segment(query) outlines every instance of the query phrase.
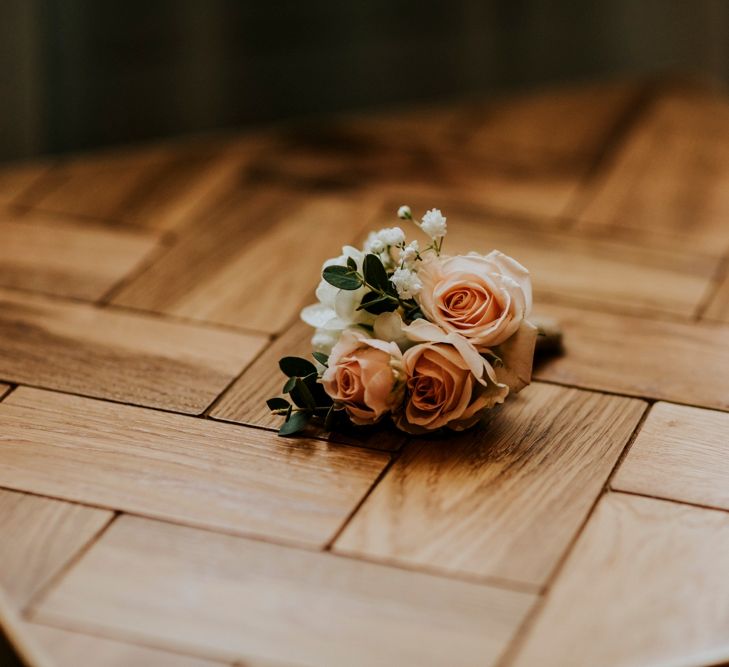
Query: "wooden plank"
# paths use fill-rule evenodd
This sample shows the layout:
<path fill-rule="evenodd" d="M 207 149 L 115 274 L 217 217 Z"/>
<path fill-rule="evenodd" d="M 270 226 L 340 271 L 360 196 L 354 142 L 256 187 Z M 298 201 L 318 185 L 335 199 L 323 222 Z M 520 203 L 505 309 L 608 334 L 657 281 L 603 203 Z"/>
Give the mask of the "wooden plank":
<path fill-rule="evenodd" d="M 0 533 L 4 537 L 0 542 L 0 585 L 7 593 L 16 607 L 22 608 L 108 523 L 112 516 L 112 512 L 0 489 Z"/>
<path fill-rule="evenodd" d="M 298 320 L 280 337 L 261 354 L 232 386 L 226 392 L 209 415 L 216 419 L 278 430 L 282 423 L 282 418 L 271 414 L 265 403 L 266 400 L 280 394 L 285 378 L 278 368 L 278 360 L 284 356 L 298 356 L 309 358 L 311 354 L 311 339 L 314 329 Z M 331 441 L 391 451 L 400 448 L 406 437 L 394 429 L 391 423 L 382 427 L 353 429 L 352 432 L 325 433 L 320 431 L 312 431 L 312 435 Z"/>
<path fill-rule="evenodd" d="M 158 235 L 147 232 L 113 229 L 98 225 L 75 223 L 61 216 L 33 212 L 21 215 L 5 210 L 0 213 L 0 286 L 35 290 L 55 295 L 92 300 L 98 299 L 140 263 L 156 245 L 159 239 Z"/>
<path fill-rule="evenodd" d="M 0 400 L 1 400 L 6 396 L 10 389 L 10 386 L 3 383 L 0 383 Z"/>
<path fill-rule="evenodd" d="M 94 664 L 109 667 L 221 667 L 224 663 L 162 650 L 69 631 L 35 623 L 29 623 L 25 626 L 52 658 L 56 667 L 76 667 L 88 660 Z"/>
<path fill-rule="evenodd" d="M 393 569 L 323 553 L 309 552 L 130 517 L 122 517 L 37 610 L 37 619 L 88 629 L 111 636 L 122 634 L 156 645 L 168 646 L 225 660 L 246 660 L 249 656 L 299 665 L 453 665 L 493 665 L 534 600 L 532 595 Z M 108 576 L 122 567 L 127 577 Z"/>
<path fill-rule="evenodd" d="M 703 319 L 714 320 L 729 324 L 729 270 L 727 270 L 722 281 L 718 285 L 713 295 L 703 316 Z"/>
<path fill-rule="evenodd" d="M 154 229 L 169 230 L 198 216 L 229 190 L 238 187 L 242 171 L 259 139 L 253 139 L 248 143 L 241 140 L 227 142 L 207 139 L 161 143 L 134 149 L 110 151 L 73 158 L 54 167 L 46 176 L 42 193 L 31 202 L 22 201 L 46 211 L 130 224 Z"/>
<path fill-rule="evenodd" d="M 530 269 L 537 300 L 587 304 L 595 308 L 637 313 L 666 313 L 689 317 L 694 314 L 710 284 L 719 263 L 719 258 L 682 250 L 648 248 L 626 242 L 618 242 L 588 234 L 557 231 L 539 222 L 508 220 L 466 203 L 446 200 L 441 206 L 449 221 L 449 229 L 445 247 L 449 255 L 475 251 L 486 253 L 495 248 L 512 256 Z M 431 200 L 418 199 L 410 203 L 416 212 L 426 212 Z M 382 217 L 391 216 L 396 207 L 394 200 L 386 205 Z"/>
<path fill-rule="evenodd" d="M 729 414 L 667 403 L 658 403 L 653 408 L 613 481 L 613 487 L 619 490 L 630 491 L 677 500 L 729 509 L 729 459 L 727 455 L 727 437 L 729 433 Z"/>
<path fill-rule="evenodd" d="M 20 164 L 3 165 L 0 169 L 0 202 L 5 203 L 10 203 L 15 201 L 25 194 L 26 200 L 30 201 L 30 196 L 28 192 L 32 186 L 38 182 L 48 168 L 48 165 L 41 163 L 18 163 Z"/>
<path fill-rule="evenodd" d="M 0 421 L 5 438 L 0 444 L 0 485 L 56 497 L 243 534 L 253 534 L 320 546 L 330 539 L 381 472 L 389 457 L 383 453 L 343 446 L 330 446 L 318 440 L 286 440 L 266 431 L 21 387 L 0 404 Z"/>
<path fill-rule="evenodd" d="M 421 440 L 407 445 L 403 453 L 370 496 L 334 545 L 336 551 L 455 574 L 494 578 L 525 583 L 539 589 L 544 584 L 583 521 L 642 414 L 645 405 L 640 401 L 538 384 L 527 389 L 490 415 L 484 428 L 442 440 Z"/>
<path fill-rule="evenodd" d="M 599 228 L 615 235 L 623 235 L 649 242 L 668 237 L 680 248 L 687 247 L 712 253 L 729 247 L 729 227 L 726 222 L 729 211 L 729 189 L 725 186 L 729 173 L 729 104 L 727 98 L 694 91 L 668 94 L 659 98 L 644 120 L 637 125 L 613 161 L 594 185 L 593 192 L 579 216 L 579 226 L 583 229 Z"/>
<path fill-rule="evenodd" d="M 0 289 L 0 379 L 99 397 L 196 414 L 201 413 L 228 384 L 254 357 L 267 340 L 262 336 L 216 330 L 134 314 L 119 312 Z"/>
<path fill-rule="evenodd" d="M 307 295 L 312 295 L 324 260 L 341 252 L 341 247 L 353 241 L 366 223 L 372 209 L 361 198 L 326 196 L 296 196 L 278 189 L 266 188 L 236 196 L 214 215 L 186 228 L 180 241 L 146 271 L 118 294 L 113 303 L 196 319 L 276 333 L 284 329 L 298 310 Z"/>
<path fill-rule="evenodd" d="M 57 667 L 44 648 L 28 630 L 18 611 L 6 596 L 4 590 L 0 586 L 0 663 L 5 667 Z"/>
<path fill-rule="evenodd" d="M 601 502 L 561 573 L 514 663 L 514 667 L 533 665 L 572 667 L 585 665 L 620 667 L 643 665 L 693 665 L 724 664 L 729 658 L 729 608 L 726 603 L 729 592 L 729 579 L 726 568 L 729 561 L 729 514 L 703 510 L 674 503 L 619 494 L 608 494 Z"/>
<path fill-rule="evenodd" d="M 547 314 L 558 320 L 563 329 L 566 352 L 563 356 L 550 359 L 535 369 L 535 378 L 576 386 L 725 410 L 729 409 L 729 375 L 721 370 L 729 367 L 729 327 L 707 323 L 682 323 L 594 312 L 552 305 L 537 308 L 538 314 Z"/>
<path fill-rule="evenodd" d="M 466 138 L 464 150 L 501 163 L 534 168 L 570 164 L 589 165 L 604 148 L 615 128 L 639 99 L 642 87 L 637 83 L 619 83 L 572 86 L 512 96 L 487 102 L 473 109 L 469 115 L 472 119 L 473 130 L 461 129 Z"/>

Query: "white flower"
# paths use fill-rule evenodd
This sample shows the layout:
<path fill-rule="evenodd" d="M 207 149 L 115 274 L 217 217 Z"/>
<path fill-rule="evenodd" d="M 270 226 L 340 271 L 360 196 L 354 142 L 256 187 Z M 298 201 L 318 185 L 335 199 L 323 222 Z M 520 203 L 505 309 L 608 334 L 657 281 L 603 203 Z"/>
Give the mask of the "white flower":
<path fill-rule="evenodd" d="M 364 287 L 354 290 L 341 290 L 322 279 L 316 289 L 316 296 L 319 302 L 303 308 L 300 319 L 316 329 L 313 344 L 316 350 L 326 353 L 337 341 L 342 332 L 346 329 L 360 324 L 371 325 L 374 320 L 374 315 L 357 309 L 368 289 Z M 322 270 L 330 265 L 346 266 L 348 257 L 353 259 L 361 272 L 364 258 L 363 252 L 351 246 L 344 246 L 342 250 L 342 255 L 324 262 Z"/>
<path fill-rule="evenodd" d="M 339 339 L 342 331 L 321 328 L 316 330 L 311 340 L 311 343 L 314 351 L 329 355 Z"/>
<path fill-rule="evenodd" d="M 397 214 L 399 218 L 405 220 L 412 219 L 412 213 L 410 207 L 405 205 L 399 207 Z"/>
<path fill-rule="evenodd" d="M 415 272 L 406 268 L 400 268 L 394 272 L 390 279 L 395 286 L 399 296 L 402 299 L 409 299 L 415 297 L 421 290 L 423 286 L 420 280 Z"/>
<path fill-rule="evenodd" d="M 370 232 L 364 244 L 364 251 L 368 253 L 381 254 L 386 250 L 386 245 L 381 238 L 379 232 Z"/>
<path fill-rule="evenodd" d="M 419 244 L 416 239 L 403 248 L 400 259 L 404 267 L 405 268 L 413 269 L 412 268 L 419 255 Z"/>
<path fill-rule="evenodd" d="M 423 217 L 421 223 L 421 229 L 429 236 L 434 239 L 435 239 L 445 236 L 446 232 L 447 232 L 446 217 L 444 217 L 439 209 L 430 209 Z"/>
<path fill-rule="evenodd" d="M 398 246 L 405 242 L 405 235 L 402 229 L 398 227 L 394 227 L 392 228 L 386 228 L 379 231 L 379 237 L 386 246 Z"/>

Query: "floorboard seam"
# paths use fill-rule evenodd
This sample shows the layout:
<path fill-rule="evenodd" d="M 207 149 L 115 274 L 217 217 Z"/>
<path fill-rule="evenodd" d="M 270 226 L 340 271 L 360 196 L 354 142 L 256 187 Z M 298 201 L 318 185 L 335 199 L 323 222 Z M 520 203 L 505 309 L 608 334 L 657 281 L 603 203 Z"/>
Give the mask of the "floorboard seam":
<path fill-rule="evenodd" d="M 599 492 L 596 496 L 588 512 L 547 579 L 540 596 L 528 612 L 501 656 L 494 663 L 495 667 L 508 667 L 512 664 L 541 611 L 547 602 L 549 591 L 559 577 L 580 537 L 591 519 L 600 501 L 610 490 L 610 482 L 633 444 L 644 424 L 652 408 L 652 404 L 648 404 L 645 408 Z"/>
<path fill-rule="evenodd" d="M 36 591 L 24 606 L 22 611 L 24 616 L 29 617 L 31 616 L 36 605 L 54 589 L 58 586 L 65 577 L 80 561 L 102 537 L 121 513 L 115 511 L 113 515 L 96 532 L 91 538 L 78 549 L 40 589 Z"/>

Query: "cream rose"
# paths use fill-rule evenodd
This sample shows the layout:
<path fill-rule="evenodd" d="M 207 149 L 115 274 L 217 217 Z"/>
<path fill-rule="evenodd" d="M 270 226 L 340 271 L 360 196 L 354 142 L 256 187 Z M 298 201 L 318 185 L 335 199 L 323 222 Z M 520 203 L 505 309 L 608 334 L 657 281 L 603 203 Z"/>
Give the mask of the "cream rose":
<path fill-rule="evenodd" d="M 509 392 L 509 386 L 498 382 L 494 369 L 465 338 L 457 334 L 444 332 L 437 326 L 423 320 L 417 320 L 403 330 L 410 340 L 421 342 L 410 348 L 403 354 L 403 369 L 407 377 L 407 397 L 403 408 L 396 417 L 396 425 L 408 433 L 419 434 L 445 427 L 458 431 L 468 428 L 480 419 L 482 411 L 504 401 Z"/>
<path fill-rule="evenodd" d="M 425 317 L 449 332 L 458 333 L 467 338 L 481 351 L 500 344 L 516 333 L 522 323 L 530 314 L 532 303 L 531 279 L 528 270 L 513 259 L 498 251 L 494 251 L 485 256 L 474 253 L 460 256 L 432 258 L 419 267 L 418 274 L 422 287 L 417 299 Z"/>
<path fill-rule="evenodd" d="M 322 384 L 328 395 L 337 403 L 344 406 L 352 422 L 359 425 L 373 424 L 400 406 L 404 392 L 404 377 L 402 371 L 402 354 L 396 344 L 368 337 L 361 332 L 354 330 L 345 330 L 329 356 L 328 367 L 322 376 Z"/>

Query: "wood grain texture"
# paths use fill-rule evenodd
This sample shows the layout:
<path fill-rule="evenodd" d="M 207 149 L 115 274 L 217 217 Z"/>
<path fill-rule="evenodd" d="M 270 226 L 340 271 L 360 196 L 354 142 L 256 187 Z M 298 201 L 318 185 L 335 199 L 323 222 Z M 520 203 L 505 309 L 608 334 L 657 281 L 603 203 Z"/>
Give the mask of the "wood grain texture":
<path fill-rule="evenodd" d="M 65 391 L 196 414 L 201 413 L 241 370 L 248 364 L 265 344 L 266 337 L 197 327 L 193 325 L 61 301 L 8 290 L 0 290 L 0 379 Z"/>
<path fill-rule="evenodd" d="M 729 558 L 729 514 L 698 509 L 674 503 L 619 494 L 609 494 L 604 497 L 565 565 L 513 665 L 523 667 L 537 664 L 552 667 L 635 667 L 647 665 L 696 665 L 723 664 L 729 657 L 729 604 L 729 578 L 726 571 Z"/>
<path fill-rule="evenodd" d="M 535 369 L 535 378 L 576 386 L 725 410 L 729 409 L 729 375 L 721 370 L 729 367 L 729 327 L 708 323 L 682 323 L 589 311 L 553 305 L 537 307 L 537 313 L 554 317 L 563 329 L 566 352 L 563 356 L 549 359 Z"/>
<path fill-rule="evenodd" d="M 594 185 L 593 193 L 579 217 L 581 229 L 595 228 L 648 241 L 661 237 L 672 239 L 677 246 L 712 252 L 726 250 L 729 245 L 729 226 L 726 222 L 729 211 L 729 189 L 725 186 L 729 173 L 729 107 L 725 98 L 693 90 L 662 95 L 634 129 L 614 159 Z"/>
<path fill-rule="evenodd" d="M 202 215 L 222 197 L 235 190 L 244 178 L 243 172 L 250 155 L 263 139 L 257 138 L 235 140 L 199 139 L 165 142 L 139 148 L 107 151 L 97 154 L 67 159 L 49 170 L 44 177 L 42 191 L 30 201 L 21 198 L 21 202 L 43 210 L 163 230 L 173 229 Z"/>
<path fill-rule="evenodd" d="M 93 664 L 105 667 L 222 667 L 223 663 L 123 642 L 70 631 L 36 623 L 27 623 L 25 626 L 52 659 L 56 667 L 79 667 L 81 660 L 91 660 Z"/>
<path fill-rule="evenodd" d="M 6 396 L 10 389 L 10 386 L 2 383 L 0 383 L 0 401 Z"/>
<path fill-rule="evenodd" d="M 0 444 L 0 485 L 12 488 L 212 528 L 318 545 L 330 539 L 372 484 L 389 459 L 383 453 L 342 446 L 329 446 L 322 441 L 282 439 L 270 432 L 21 387 L 0 404 L 0 422 L 5 438 Z"/>
<path fill-rule="evenodd" d="M 319 190 L 326 188 L 370 189 L 378 193 L 389 193 L 403 201 L 418 194 L 431 198 L 431 206 L 454 193 L 498 211 L 553 217 L 561 214 L 576 195 L 583 178 L 616 124 L 631 106 L 640 86 L 617 85 L 585 90 L 552 91 L 549 95 L 502 99 L 361 117 L 352 117 L 317 125 L 303 125 L 272 137 L 273 147 L 258 154 L 250 165 L 257 178 L 267 182 Z"/>
<path fill-rule="evenodd" d="M 108 523 L 113 514 L 109 511 L 91 508 L 51 499 L 0 489 L 0 534 L 4 537 L 0 542 L 0 585 L 18 608 L 22 608 Z"/>
<path fill-rule="evenodd" d="M 282 425 L 282 417 L 271 414 L 265 402 L 269 398 L 280 395 L 286 377 L 278 370 L 278 361 L 283 356 L 298 356 L 310 359 L 313 329 L 299 320 L 262 353 L 230 388 L 226 392 L 210 413 L 211 417 L 221 420 L 263 427 L 277 430 Z M 319 430 L 311 430 L 312 436 L 336 442 L 390 451 L 398 449 L 405 440 L 405 435 L 397 431 L 389 423 L 383 427 L 354 429 L 350 432 L 327 433 Z"/>
<path fill-rule="evenodd" d="M 614 489 L 729 509 L 729 458 L 726 453 L 729 442 L 729 414 L 667 403 L 659 403 L 654 406 L 613 481 Z"/>
<path fill-rule="evenodd" d="M 508 220 L 463 202 L 445 200 L 440 206 L 448 219 L 449 227 L 445 248 L 449 254 L 465 254 L 472 251 L 486 253 L 495 248 L 514 257 L 531 271 L 536 302 L 544 300 L 588 304 L 592 307 L 631 313 L 666 313 L 690 317 L 695 313 L 714 276 L 719 262 L 718 258 L 688 251 L 653 248 L 615 241 L 588 234 L 554 230 L 540 221 Z M 431 204 L 429 198 L 409 201 L 417 215 L 422 215 Z M 393 200 L 381 215 L 383 224 L 397 207 Z"/>
<path fill-rule="evenodd" d="M 0 203 L 9 203 L 19 200 L 24 194 L 28 200 L 30 196 L 29 190 L 39 181 L 48 168 L 48 165 L 41 163 L 28 163 L 9 166 L 4 166 L 0 167 Z"/>
<path fill-rule="evenodd" d="M 714 293 L 703 316 L 703 319 L 714 320 L 729 324 L 729 270 L 727 270 L 723 278 L 718 284 Z"/>
<path fill-rule="evenodd" d="M 261 190 L 256 195 L 244 194 L 229 201 L 211 217 L 186 229 L 182 239 L 152 266 L 118 294 L 113 303 L 223 324 L 242 326 L 269 333 L 281 332 L 296 313 L 307 295 L 313 295 L 323 260 L 341 253 L 341 247 L 354 241 L 368 220 L 368 207 L 362 199 L 324 196 L 303 198 L 274 188 Z"/>
<path fill-rule="evenodd" d="M 499 163 L 528 168 L 562 166 L 566 164 L 589 165 L 605 147 L 615 127 L 637 102 L 643 86 L 637 83 L 621 83 L 555 88 L 545 92 L 517 95 L 481 105 L 470 112 L 471 126 L 461 126 L 461 131 L 467 138 L 464 149 L 485 158 L 491 158 Z"/>
<path fill-rule="evenodd" d="M 0 663 L 5 667 L 57 667 L 47 652 L 37 639 L 28 630 L 19 612 L 7 597 L 4 591 L 0 586 Z"/>
<path fill-rule="evenodd" d="M 336 551 L 414 566 L 423 566 L 448 573 L 504 579 L 542 587 L 602 489 L 611 470 L 644 410 L 643 402 L 545 385 L 533 385 L 491 415 L 481 429 L 443 439 L 412 442 L 391 468 L 334 545 Z"/>
<path fill-rule="evenodd" d="M 87 628 L 111 636 L 119 633 L 161 646 L 171 646 L 224 660 L 244 660 L 249 656 L 305 666 L 359 665 L 493 665 L 534 600 L 532 595 L 386 568 L 379 565 L 341 558 L 325 553 L 314 553 L 123 516 L 37 609 L 36 618 L 72 627 Z M 108 577 L 108 573 L 122 567 L 129 577 Z"/>
<path fill-rule="evenodd" d="M 159 239 L 158 235 L 148 232 L 109 229 L 103 226 L 74 222 L 61 216 L 38 213 L 19 215 L 6 210 L 0 212 L 0 286 L 27 289 L 56 295 L 89 300 L 99 299 L 114 285 L 135 268 L 155 247 Z"/>

